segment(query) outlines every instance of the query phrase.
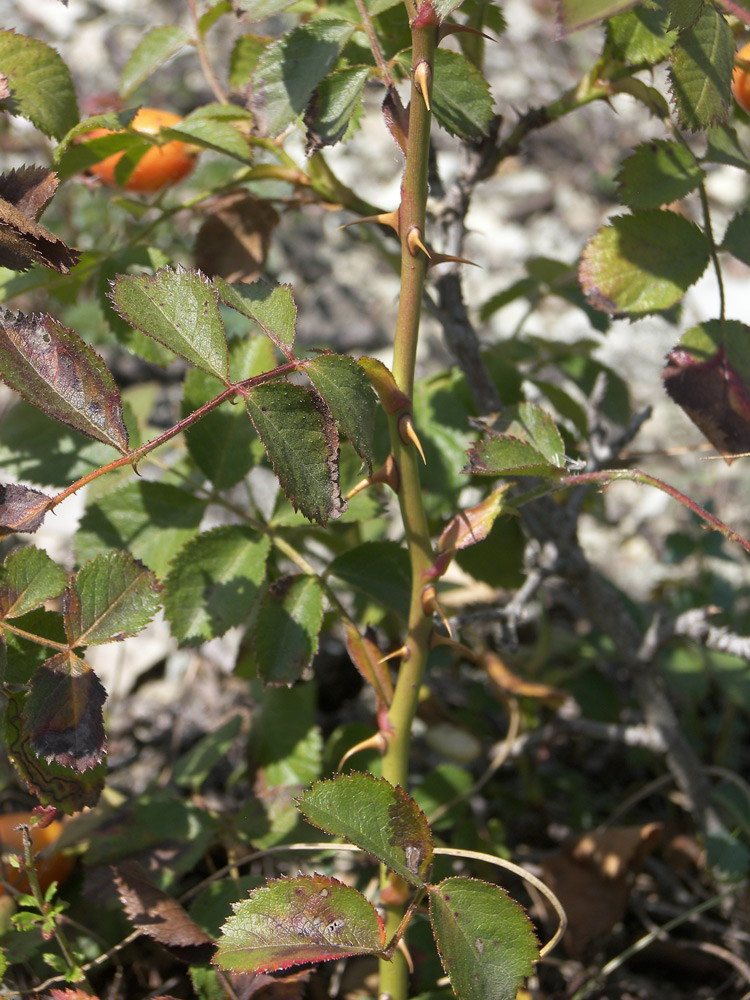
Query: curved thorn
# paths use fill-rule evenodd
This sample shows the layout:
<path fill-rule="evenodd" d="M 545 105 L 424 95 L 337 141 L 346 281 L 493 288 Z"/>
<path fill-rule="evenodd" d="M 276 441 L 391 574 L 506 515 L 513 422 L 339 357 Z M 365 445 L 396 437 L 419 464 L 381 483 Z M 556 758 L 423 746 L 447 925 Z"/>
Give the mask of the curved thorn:
<path fill-rule="evenodd" d="M 471 649 L 459 642 L 451 638 L 433 630 L 430 639 L 430 649 L 439 646 L 444 646 L 454 650 L 462 656 L 472 662 L 478 662 L 479 657 Z"/>
<path fill-rule="evenodd" d="M 417 250 L 421 249 L 430 260 L 431 254 L 427 249 L 421 239 L 421 234 L 418 226 L 411 226 L 407 233 L 406 240 L 407 248 L 412 257 L 416 256 Z"/>
<path fill-rule="evenodd" d="M 455 33 L 467 33 L 479 36 L 485 39 L 494 42 L 499 41 L 494 37 L 468 25 L 452 24 L 442 23 L 438 30 L 438 46 L 445 37 Z"/>
<path fill-rule="evenodd" d="M 400 658 L 405 661 L 409 659 L 410 653 L 410 648 L 406 645 L 403 646 L 384 656 L 377 662 L 381 664 L 395 658 Z"/>
<path fill-rule="evenodd" d="M 344 224 L 338 227 L 341 230 L 355 225 L 371 223 L 387 226 L 394 230 L 398 235 L 399 231 L 399 219 L 400 213 L 398 208 L 392 212 L 363 217 L 357 219 Z"/>
<path fill-rule="evenodd" d="M 436 253 L 433 252 L 427 264 L 427 269 L 442 263 L 461 263 L 470 265 L 480 267 L 477 263 L 465 258 L 455 256 Z"/>
<path fill-rule="evenodd" d="M 398 468 L 392 455 L 389 455 L 382 467 L 377 470 L 370 476 L 364 478 L 353 487 L 346 495 L 345 499 L 348 501 L 362 491 L 372 485 L 388 485 L 396 493 L 398 493 L 399 481 Z"/>
<path fill-rule="evenodd" d="M 410 414 L 404 414 L 400 419 L 398 423 L 398 428 L 402 441 L 406 444 L 412 443 L 417 449 L 421 457 L 424 464 L 426 465 L 426 458 L 421 443 L 414 427 L 413 421 Z"/>
<path fill-rule="evenodd" d="M 425 60 L 420 60 L 417 64 L 413 71 L 413 76 L 416 87 L 420 91 L 426 107 L 428 111 L 431 111 L 429 96 L 430 88 L 432 80 L 432 71 L 429 63 Z"/>
<path fill-rule="evenodd" d="M 368 749 L 376 749 L 382 756 L 385 752 L 387 748 L 387 739 L 383 731 L 379 731 L 372 736 L 360 742 L 349 748 L 338 763 L 336 770 L 340 772 L 347 761 L 358 752 Z"/>
<path fill-rule="evenodd" d="M 453 633 L 446 615 L 438 601 L 436 589 L 434 585 L 430 584 L 423 589 L 421 596 L 422 609 L 425 615 L 430 617 L 436 615 L 440 620 L 451 638 Z"/>

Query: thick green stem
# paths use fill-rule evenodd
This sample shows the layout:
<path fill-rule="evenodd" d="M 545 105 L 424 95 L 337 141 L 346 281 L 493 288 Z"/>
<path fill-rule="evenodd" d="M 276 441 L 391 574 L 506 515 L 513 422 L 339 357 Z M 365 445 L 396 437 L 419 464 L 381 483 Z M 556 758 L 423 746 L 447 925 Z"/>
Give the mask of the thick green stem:
<path fill-rule="evenodd" d="M 411 565 L 412 587 L 405 650 L 389 714 L 392 729 L 383 761 L 383 776 L 393 784 L 407 785 L 410 735 L 425 667 L 431 628 L 431 617 L 423 607 L 424 574 L 433 562 L 432 548 L 422 499 L 418 464 L 421 460 L 415 446 L 403 433 L 404 410 L 389 416 L 392 454 L 400 473 L 398 496 Z M 436 26 L 415 24 L 412 29 L 413 43 L 412 73 L 421 64 L 417 76 L 421 86 L 412 81 L 407 157 L 399 216 L 401 244 L 401 291 L 394 348 L 393 373 L 399 388 L 410 398 L 413 391 L 416 353 L 427 259 L 414 240 L 424 241 L 430 123 L 429 94 L 423 94 L 422 88 L 428 89 L 437 39 Z M 382 961 L 380 971 L 380 997 L 392 1000 L 405 1000 L 408 990 L 408 970 L 403 955 L 397 951 L 391 962 Z M 405 911 L 404 903 L 391 903 L 386 908 L 386 931 L 388 938 L 398 929 Z M 394 893 L 398 888 L 384 874 L 383 883 Z"/>

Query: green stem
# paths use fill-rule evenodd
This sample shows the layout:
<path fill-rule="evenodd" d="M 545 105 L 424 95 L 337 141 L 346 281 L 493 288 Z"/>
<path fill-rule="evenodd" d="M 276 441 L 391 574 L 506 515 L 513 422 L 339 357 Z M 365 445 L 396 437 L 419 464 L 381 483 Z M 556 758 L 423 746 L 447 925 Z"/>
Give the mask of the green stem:
<path fill-rule="evenodd" d="M 402 437 L 404 410 L 388 415 L 392 454 L 399 471 L 398 497 L 410 559 L 412 584 L 405 650 L 389 713 L 392 730 L 383 760 L 383 776 L 392 784 L 408 785 L 410 736 L 426 662 L 432 623 L 422 604 L 425 572 L 434 559 L 422 497 L 418 464 L 420 460 L 415 445 Z M 431 116 L 420 88 L 412 81 L 407 156 L 401 194 L 400 217 L 401 259 L 401 290 L 395 338 L 393 373 L 398 386 L 410 399 L 413 391 L 416 355 L 426 264 L 426 258 L 409 237 L 414 233 L 424 242 L 429 141 Z M 396 951 L 392 960 L 380 962 L 380 997 L 392 1000 L 405 1000 L 408 990 L 408 970 L 404 956 Z M 421 62 L 432 68 L 437 40 L 436 26 L 415 24 L 412 29 L 413 45 L 412 72 Z M 405 912 L 403 902 L 386 905 L 386 934 L 388 939 L 398 932 Z M 397 892 L 394 882 L 384 872 L 380 884 Z"/>

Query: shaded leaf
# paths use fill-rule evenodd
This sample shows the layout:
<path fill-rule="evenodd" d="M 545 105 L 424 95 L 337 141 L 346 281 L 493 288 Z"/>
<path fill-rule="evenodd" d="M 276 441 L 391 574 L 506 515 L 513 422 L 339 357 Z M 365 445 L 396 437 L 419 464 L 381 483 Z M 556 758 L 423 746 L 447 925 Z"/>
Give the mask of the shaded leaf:
<path fill-rule="evenodd" d="M 224 382 L 228 382 L 228 355 L 226 339 L 219 309 L 217 293 L 206 277 L 199 272 L 186 270 L 178 265 L 176 269 L 164 268 L 151 275 L 120 275 L 113 284 L 111 298 L 116 310 L 127 323 L 163 344 L 176 354 Z"/>
<path fill-rule="evenodd" d="M 260 276 L 269 250 L 272 234 L 279 221 L 279 215 L 267 199 L 262 199 L 243 191 L 228 192 L 204 206 L 209 213 L 199 229 L 194 246 L 195 265 L 210 278 L 218 276 L 229 282 L 253 282 Z"/>
<path fill-rule="evenodd" d="M 109 555 L 100 555 L 83 566 L 69 582 L 65 592 L 63 611 L 68 642 L 72 646 L 94 645 L 122 639 L 135 635 L 150 622 L 160 605 L 161 587 L 153 574 L 126 552 L 115 552 Z"/>
<path fill-rule="evenodd" d="M 222 635 L 231 627 L 238 625 L 249 615 L 266 572 L 265 565 L 270 546 L 270 539 L 241 526 L 231 525 L 204 532 L 188 542 L 173 561 L 165 583 L 165 612 L 176 638 L 182 642 L 197 643 Z"/>
<path fill-rule="evenodd" d="M 49 763 L 53 762 L 80 772 L 91 770 L 102 761 L 106 745 L 102 708 L 107 696 L 101 681 L 89 666 L 71 651 L 56 654 L 35 671 L 30 683 L 30 692 L 24 707 L 25 729 L 34 752 Z"/>
<path fill-rule="evenodd" d="M 276 136 L 295 121 L 305 110 L 317 85 L 334 67 L 344 47 L 353 33 L 355 26 L 348 21 L 324 18 L 320 18 L 293 29 L 266 49 L 258 62 L 254 76 L 255 105 L 253 109 L 262 122 L 265 132 L 271 136 Z"/>
<path fill-rule="evenodd" d="M 50 648 L 6 630 L 4 636 L 0 637 L 0 677 L 4 683 L 11 685 L 27 685 L 35 671 L 47 660 L 50 654 Z M 64 648 L 66 643 L 66 638 L 61 615 L 56 612 L 51 612 L 38 608 L 14 620 L 13 624 L 27 634 L 50 641 Z"/>
<path fill-rule="evenodd" d="M 139 863 L 134 860 L 123 860 L 111 866 L 116 887 L 126 913 L 132 924 L 144 934 L 168 948 L 169 952 L 187 963 L 202 963 L 207 962 L 213 951 L 213 942 L 192 919 L 178 901 L 156 886 Z"/>
<path fill-rule="evenodd" d="M 614 55 L 621 61 L 633 64 L 646 62 L 654 64 L 667 57 L 677 39 L 677 32 L 668 30 L 669 16 L 667 11 L 660 9 L 652 9 L 642 4 L 632 10 L 619 14 L 607 22 L 607 39 Z"/>
<path fill-rule="evenodd" d="M 127 97 L 161 65 L 183 48 L 189 41 L 189 35 L 182 27 L 172 25 L 153 28 L 142 37 L 128 59 L 120 75 L 119 90 L 121 96 Z"/>
<path fill-rule="evenodd" d="M 457 996 L 464 1000 L 515 1000 L 520 987 L 533 970 L 533 963 L 538 957 L 538 945 L 533 926 L 522 908 L 500 887 L 477 880 L 457 877 L 447 879 L 430 890 L 430 917 L 441 960 Z"/>
<path fill-rule="evenodd" d="M 140 480 L 129 483 L 99 498 L 86 509 L 75 537 L 75 550 L 79 562 L 83 562 L 103 552 L 107 553 L 114 549 L 127 550 L 161 577 L 166 574 L 170 561 L 186 541 L 196 534 L 208 503 L 172 485 Z"/>
<path fill-rule="evenodd" d="M 332 416 L 321 396 L 316 392 L 283 382 L 257 385 L 246 393 L 245 404 L 251 419 L 263 443 L 272 466 L 288 500 L 310 520 L 325 525 L 329 519 L 338 517 L 347 506 L 340 493 L 338 459 L 338 433 Z"/>
<path fill-rule="evenodd" d="M 297 310 L 294 300 L 292 287 L 288 285 L 272 286 L 263 281 L 256 281 L 251 284 L 228 285 L 222 278 L 218 278 L 213 282 L 223 303 L 255 322 L 271 340 L 287 357 L 291 357 L 295 337 Z"/>
<path fill-rule="evenodd" d="M 266 787 L 292 787 L 297 791 L 320 776 L 322 763 L 323 742 L 320 727 L 317 722 L 317 689 L 314 682 L 294 685 L 291 689 L 269 688 L 263 690 L 260 715 L 254 722 L 251 734 L 253 758 L 261 770 Z"/>
<path fill-rule="evenodd" d="M 563 33 L 571 32 L 590 25 L 610 17 L 635 5 L 638 0 L 556 0 L 557 16 Z"/>
<path fill-rule="evenodd" d="M 741 146 L 735 128 L 726 124 L 721 124 L 707 130 L 707 147 L 704 159 L 709 162 L 723 163 L 746 170 L 750 170 L 750 160 Z"/>
<path fill-rule="evenodd" d="M 264 887 L 251 891 L 249 899 L 234 905 L 234 913 L 224 925 L 214 961 L 221 968 L 234 971 L 259 972 L 288 968 L 293 965 L 337 959 L 359 954 L 381 954 L 385 944 L 385 934 L 382 921 L 373 907 L 359 892 L 335 879 L 315 874 L 271 881 Z"/>
<path fill-rule="evenodd" d="M 720 250 L 730 253 L 747 265 L 750 265 L 750 211 L 744 210 L 732 217 L 726 230 Z"/>
<path fill-rule="evenodd" d="M 709 258 L 709 246 L 704 234 L 697 226 L 683 217 L 668 211 L 650 210 L 617 217 L 590 240 L 583 252 L 579 272 L 582 287 L 593 306 L 611 314 L 637 316 L 670 308 L 703 273 Z"/>
<path fill-rule="evenodd" d="M 0 484 L 0 537 L 16 532 L 25 533 L 34 533 L 41 525 L 51 502 L 52 498 L 41 492 L 25 486 L 12 484 Z"/>
<path fill-rule="evenodd" d="M 284 10 L 292 4 L 296 0 L 232 0 L 232 3 L 236 10 L 242 12 L 243 20 L 253 22 L 257 22 L 265 20 Z"/>
<path fill-rule="evenodd" d="M 239 91 L 247 87 L 261 55 L 270 42 L 270 38 L 249 34 L 244 34 L 236 39 L 230 54 L 228 79 L 230 87 L 235 91 Z"/>
<path fill-rule="evenodd" d="M 362 96 L 371 69 L 367 66 L 354 66 L 337 70 L 323 79 L 314 93 L 313 97 L 305 113 L 304 121 L 306 132 L 305 152 L 309 154 L 335 144 L 353 133 L 361 107 Z"/>
<path fill-rule="evenodd" d="M 177 761 L 172 772 L 172 780 L 180 786 L 191 788 L 196 793 L 217 764 L 224 760 L 242 727 L 243 718 L 241 714 L 235 714 L 222 725 L 205 735 L 182 757 Z"/>
<path fill-rule="evenodd" d="M 65 571 L 47 555 L 45 551 L 32 547 L 27 547 L 11 553 L 7 556 L 0 570 L 0 613 L 3 618 L 14 618 L 25 614 L 40 606 L 45 602 L 60 595 L 65 587 L 66 579 Z"/>
<path fill-rule="evenodd" d="M 65 274 L 78 262 L 80 255 L 78 251 L 68 248 L 62 240 L 38 223 L 38 219 L 55 193 L 58 183 L 57 175 L 43 167 L 25 166 L 0 175 L 0 266 L 23 272 L 35 262 Z"/>
<path fill-rule="evenodd" d="M 676 142 L 656 140 L 640 144 L 624 162 L 617 177 L 618 188 L 621 199 L 632 209 L 650 209 L 669 204 L 682 198 L 696 188 L 705 175 L 692 153 L 687 147 Z"/>
<path fill-rule="evenodd" d="M 375 397 L 363 368 L 350 357 L 334 354 L 322 354 L 305 364 L 304 370 L 329 407 L 341 430 L 348 438 L 357 453 L 372 474 L 372 445 L 375 422 Z"/>
<path fill-rule="evenodd" d="M 367 542 L 348 550 L 335 558 L 328 566 L 325 577 L 335 576 L 366 596 L 404 616 L 408 613 L 411 584 L 411 572 L 408 553 L 395 541 L 376 542 Z"/>
<path fill-rule="evenodd" d="M 299 575 L 283 577 L 270 586 L 261 600 L 257 615 L 253 625 L 252 642 L 253 652 L 259 677 L 267 684 L 290 684 L 299 678 L 317 651 L 323 614 L 323 592 L 317 577 Z"/>
<path fill-rule="evenodd" d="M 128 452 L 128 435 L 124 424 L 119 393 L 112 377 L 101 358 L 74 332 L 46 314 L 27 317 L 2 311 L 0 315 L 0 377 L 23 397 L 53 418 L 69 425 L 86 435 L 110 445 L 123 453 Z"/>
<path fill-rule="evenodd" d="M 377 696 L 379 708 L 390 706 L 393 695 L 393 687 L 390 673 L 386 664 L 382 662 L 383 657 L 381 651 L 367 635 L 363 636 L 352 622 L 344 619 L 347 651 L 355 666 L 362 676 L 373 688 Z"/>
<path fill-rule="evenodd" d="M 680 32 L 678 41 L 674 49 L 670 71 L 671 90 L 681 127 L 695 131 L 719 124 L 726 119 L 731 102 L 731 82 L 734 64 L 734 40 L 732 32 L 725 19 L 712 4 L 706 4 L 699 18 L 694 24 Z"/>
<path fill-rule="evenodd" d="M 666 391 L 731 465 L 734 456 L 750 452 L 750 328 L 741 322 L 712 320 L 689 330 L 667 357 L 663 375 Z"/>
<path fill-rule="evenodd" d="M 37 795 L 42 804 L 52 805 L 64 812 L 69 814 L 95 805 L 104 786 L 106 769 L 103 763 L 83 773 L 53 762 L 47 763 L 38 757 L 32 748 L 23 713 L 24 695 L 7 692 L 3 720 L 3 740 L 8 754 L 19 775 L 32 793 Z"/>
<path fill-rule="evenodd" d="M 228 402 L 210 412 L 185 431 L 188 451 L 199 468 L 211 481 L 218 490 L 228 489 L 240 482 L 255 465 L 262 461 L 264 454 L 263 447 L 244 408 Z M 234 382 L 258 375 L 273 368 L 275 359 L 271 341 L 261 335 L 248 336 L 230 346 L 230 377 Z M 183 387 L 182 415 L 186 416 L 213 398 L 222 390 L 223 386 L 212 377 L 195 368 L 187 373 Z"/>
<path fill-rule="evenodd" d="M 39 40 L 18 34 L 8 29 L 0 29 L 0 65 L 11 95 L 2 101 L 3 110 L 27 118 L 46 135 L 60 139 L 78 122 L 78 110 L 73 83 L 69 69 L 58 53 L 52 48 Z"/>
<path fill-rule="evenodd" d="M 432 836 L 426 817 L 413 799 L 399 786 L 368 774 L 352 773 L 317 782 L 298 798 L 298 807 L 309 822 L 334 836 L 342 837 L 371 854 L 402 878 L 418 887 L 425 887 L 429 877 L 433 856 Z"/>
<path fill-rule="evenodd" d="M 670 28 L 682 29 L 689 27 L 697 20 L 701 13 L 703 8 L 704 0 L 667 0 L 666 5 L 670 15 Z"/>

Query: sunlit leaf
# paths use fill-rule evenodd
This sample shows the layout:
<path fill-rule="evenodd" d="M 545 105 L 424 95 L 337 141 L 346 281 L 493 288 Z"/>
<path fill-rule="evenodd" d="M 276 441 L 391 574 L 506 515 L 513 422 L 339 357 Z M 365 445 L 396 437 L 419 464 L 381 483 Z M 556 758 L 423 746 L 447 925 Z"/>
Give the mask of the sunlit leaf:
<path fill-rule="evenodd" d="M 670 71 L 671 89 L 681 127 L 695 131 L 719 124 L 726 119 L 731 101 L 731 84 L 734 61 L 734 36 L 723 15 L 711 4 L 706 4 L 698 20 L 688 28 L 680 32 L 678 41 L 674 49 Z"/>
<path fill-rule="evenodd" d="M 287 356 L 291 356 L 295 338 L 297 310 L 290 285 L 272 286 L 263 281 L 258 280 L 250 284 L 242 283 L 231 285 L 221 278 L 216 278 L 214 284 L 222 302 L 236 311 L 254 321 L 280 350 Z"/>
<path fill-rule="evenodd" d="M 0 316 L 0 377 L 23 397 L 53 418 L 69 425 L 86 435 L 108 444 L 124 453 L 128 451 L 128 435 L 124 424 L 119 393 L 112 377 L 102 360 L 75 332 L 65 327 L 48 315 L 26 316 L 1 311 Z"/>
<path fill-rule="evenodd" d="M 0 101 L 0 108 L 8 112 L 26 117 L 45 134 L 59 139 L 78 122 L 78 111 L 73 83 L 69 69 L 58 53 L 44 42 L 17 33 L 11 29 L 0 29 L 0 65 L 10 91 L 10 97 Z"/>
<path fill-rule="evenodd" d="M 321 81 L 305 114 L 306 142 L 306 153 L 310 153 L 335 144 L 353 133 L 361 108 L 362 95 L 370 72 L 370 66 L 353 66 L 337 70 Z"/>
<path fill-rule="evenodd" d="M 172 25 L 152 28 L 140 40 L 128 59 L 120 75 L 119 91 L 122 97 L 127 97 L 165 62 L 183 48 L 189 41 L 189 34 L 179 26 Z"/>
<path fill-rule="evenodd" d="M 640 144 L 624 162 L 617 177 L 618 188 L 622 201 L 633 209 L 650 209 L 669 204 L 682 198 L 696 188 L 704 176 L 704 172 L 697 162 L 692 152 L 685 146 L 676 142 L 660 140 L 654 140 Z"/>
<path fill-rule="evenodd" d="M 356 890 L 335 879 L 315 874 L 271 881 L 264 887 L 251 891 L 249 899 L 234 904 L 234 913 L 224 925 L 214 961 L 221 968 L 237 972 L 259 972 L 284 969 L 294 965 L 343 958 L 359 954 L 380 954 L 386 944 L 382 921 L 372 905 Z"/>
<path fill-rule="evenodd" d="M 557 14 L 562 31 L 566 33 L 574 31 L 610 17 L 635 5 L 638 0 L 556 0 Z"/>
<path fill-rule="evenodd" d="M 502 888 L 477 880 L 457 877 L 447 879 L 430 890 L 430 918 L 441 959 L 456 994 L 462 1000 L 516 1000 L 519 988 L 533 971 L 533 963 L 538 957 L 538 945 L 533 926 L 522 908 Z"/>
<path fill-rule="evenodd" d="M 32 547 L 28 547 L 9 553 L 0 569 L 0 615 L 4 618 L 16 618 L 40 606 L 45 602 L 60 595 L 65 587 L 66 579 L 65 571 L 49 557 L 45 551 Z"/>
<path fill-rule="evenodd" d="M 298 807 L 309 822 L 334 836 L 343 837 L 374 856 L 403 879 L 417 886 L 424 887 L 429 877 L 433 854 L 432 838 L 426 817 L 411 797 L 399 786 L 393 786 L 384 779 L 365 774 L 353 773 L 318 782 L 298 798 Z"/>
<path fill-rule="evenodd" d="M 108 555 L 100 555 L 84 565 L 70 581 L 65 592 L 63 610 L 67 637 L 71 646 L 94 645 L 122 639 L 136 634 L 150 622 L 160 605 L 161 588 L 153 574 L 126 552 L 115 552 Z"/>

